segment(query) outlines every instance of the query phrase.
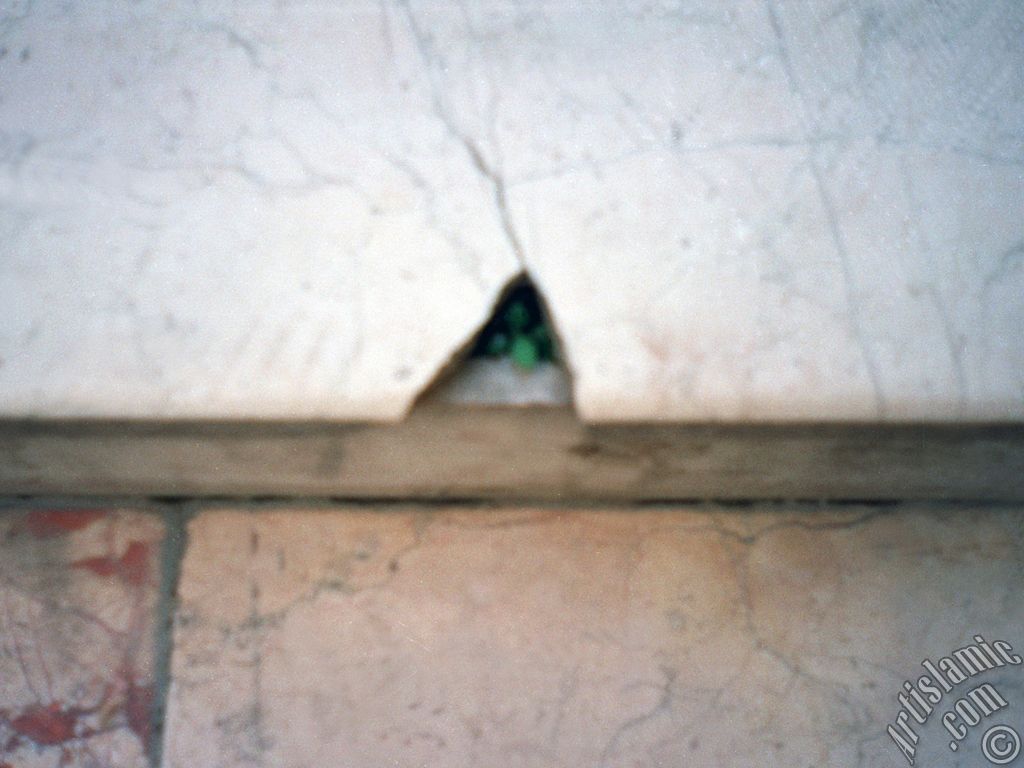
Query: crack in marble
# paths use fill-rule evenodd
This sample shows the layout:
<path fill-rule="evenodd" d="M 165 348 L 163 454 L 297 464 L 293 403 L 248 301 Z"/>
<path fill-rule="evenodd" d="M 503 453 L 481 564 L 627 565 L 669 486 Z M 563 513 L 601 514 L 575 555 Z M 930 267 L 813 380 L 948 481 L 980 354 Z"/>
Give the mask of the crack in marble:
<path fill-rule="evenodd" d="M 832 241 L 836 251 L 843 278 L 843 284 L 851 329 L 859 343 L 867 373 L 873 389 L 878 415 L 883 418 L 887 415 L 888 409 L 887 397 L 882 386 L 880 367 L 868 339 L 860 316 L 861 311 L 850 254 L 840 225 L 836 208 L 817 158 L 812 150 L 808 154 L 807 162 L 816 186 Z M 792 92 L 796 95 L 801 106 L 804 129 L 805 133 L 814 133 L 808 114 L 807 99 L 800 86 L 790 58 L 785 35 L 774 0 L 763 0 L 764 8 L 777 43 L 779 60 Z"/>
<path fill-rule="evenodd" d="M 459 128 L 444 97 L 444 92 L 436 77 L 433 51 L 424 32 L 413 11 L 409 0 L 402 0 L 401 5 L 405 12 L 418 52 L 427 71 L 431 87 L 434 113 L 454 140 L 459 143 L 478 173 L 486 180 L 493 190 L 494 201 L 501 226 L 512 252 L 522 269 L 526 269 L 522 244 L 511 218 L 507 202 L 506 184 L 502 174 L 486 159 L 477 142 L 465 131 Z"/>

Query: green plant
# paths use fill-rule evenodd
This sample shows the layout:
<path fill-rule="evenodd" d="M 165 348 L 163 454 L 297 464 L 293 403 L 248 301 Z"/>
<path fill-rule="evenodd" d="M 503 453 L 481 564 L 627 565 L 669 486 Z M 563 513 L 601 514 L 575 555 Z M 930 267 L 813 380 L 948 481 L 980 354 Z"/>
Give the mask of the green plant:
<path fill-rule="evenodd" d="M 531 370 L 541 363 L 556 360 L 556 352 L 554 342 L 535 290 L 528 284 L 522 284 L 511 291 L 482 332 L 473 351 L 473 356 L 498 358 L 507 357 L 523 370 Z"/>

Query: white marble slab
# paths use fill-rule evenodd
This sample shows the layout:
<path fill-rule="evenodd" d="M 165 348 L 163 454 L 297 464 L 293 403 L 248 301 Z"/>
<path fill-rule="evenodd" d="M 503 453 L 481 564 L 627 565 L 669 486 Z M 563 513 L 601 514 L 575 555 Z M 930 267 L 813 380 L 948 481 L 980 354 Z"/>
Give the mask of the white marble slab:
<path fill-rule="evenodd" d="M 573 374 L 576 406 L 587 420 L 1020 420 L 1024 415 L 1024 9 L 1016 0 L 943 4 L 905 2 L 451 3 L 208 2 L 195 7 L 155 2 L 71 4 L 41 0 L 6 4 L 0 12 L 0 411 L 5 416 L 247 417 L 396 419 L 482 323 L 499 290 L 525 268 L 545 295 Z"/>
<path fill-rule="evenodd" d="M 399 14 L 367 5 L 346 9 L 327 3 L 204 4 L 201 10 L 168 3 L 75 5 L 41 2 L 7 13 L 3 22 L 0 207 L 3 409 L 6 415 L 167 417 L 220 416 L 391 418 L 399 416 L 468 334 L 486 319 L 495 295 L 518 268 L 493 205 L 493 187 L 433 109 L 431 84 Z"/>

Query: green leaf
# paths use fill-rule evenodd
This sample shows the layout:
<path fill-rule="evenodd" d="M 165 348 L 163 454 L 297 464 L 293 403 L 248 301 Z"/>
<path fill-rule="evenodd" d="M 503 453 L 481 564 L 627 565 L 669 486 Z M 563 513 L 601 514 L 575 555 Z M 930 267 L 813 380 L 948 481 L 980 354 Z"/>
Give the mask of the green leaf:
<path fill-rule="evenodd" d="M 533 340 L 527 336 L 517 335 L 512 342 L 510 353 L 512 360 L 519 366 L 527 370 L 531 370 L 538 364 L 539 358 L 538 350 L 537 346 Z"/>

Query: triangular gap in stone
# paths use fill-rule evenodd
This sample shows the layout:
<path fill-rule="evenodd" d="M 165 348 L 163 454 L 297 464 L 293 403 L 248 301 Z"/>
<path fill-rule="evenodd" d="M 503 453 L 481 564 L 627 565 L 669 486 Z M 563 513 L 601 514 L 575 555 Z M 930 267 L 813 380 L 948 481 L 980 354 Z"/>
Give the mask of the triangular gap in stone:
<path fill-rule="evenodd" d="M 565 363 L 557 333 L 543 297 L 526 274 L 511 281 L 499 296 L 488 320 L 471 340 L 457 353 L 419 398 L 418 403 L 428 399 L 470 405 L 570 405 L 572 400 L 571 378 Z"/>

